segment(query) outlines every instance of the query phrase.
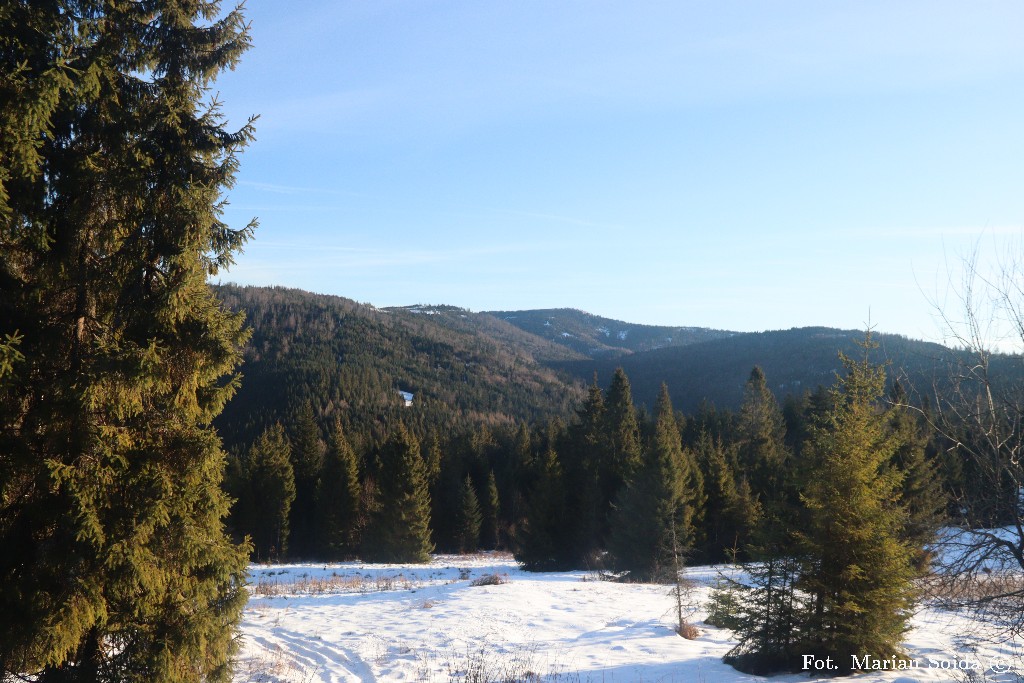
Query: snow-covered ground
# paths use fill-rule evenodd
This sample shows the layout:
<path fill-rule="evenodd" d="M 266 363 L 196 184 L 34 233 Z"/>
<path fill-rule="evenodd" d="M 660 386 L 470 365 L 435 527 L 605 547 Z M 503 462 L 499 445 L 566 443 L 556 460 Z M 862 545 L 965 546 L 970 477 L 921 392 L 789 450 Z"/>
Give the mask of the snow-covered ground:
<path fill-rule="evenodd" d="M 701 633 L 695 640 L 682 639 L 674 632 L 674 603 L 668 586 L 614 583 L 584 571 L 536 574 L 522 571 L 508 554 L 489 553 L 470 556 L 438 556 L 428 565 L 335 564 L 253 565 L 249 601 L 242 626 L 242 645 L 235 682 L 436 681 L 481 681 L 520 680 L 534 675 L 550 681 L 647 682 L 759 681 L 767 679 L 741 674 L 720 661 L 735 642 L 729 632 L 702 624 L 703 610 L 694 616 Z M 867 672 L 853 678 L 857 683 L 932 681 L 1018 681 L 1022 657 L 1012 644 L 995 645 L 978 624 L 943 611 L 923 609 L 914 619 L 906 640 L 906 653 L 919 664 L 914 670 Z M 719 569 L 702 567 L 689 570 L 695 601 L 702 605 Z M 822 677 L 818 672 L 771 677 L 772 682 L 805 681 Z M 496 585 L 473 585 L 495 575 L 504 582 Z"/>

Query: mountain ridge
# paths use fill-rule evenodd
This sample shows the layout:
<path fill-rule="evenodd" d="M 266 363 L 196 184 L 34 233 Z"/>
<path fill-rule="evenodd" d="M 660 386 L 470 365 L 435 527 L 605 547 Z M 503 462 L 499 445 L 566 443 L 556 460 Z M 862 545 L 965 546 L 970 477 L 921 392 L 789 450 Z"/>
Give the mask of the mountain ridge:
<path fill-rule="evenodd" d="M 777 399 L 831 385 L 841 367 L 839 352 L 856 355 L 865 332 L 819 326 L 760 332 L 735 332 L 683 326 L 652 326 L 613 320 L 572 308 L 474 312 L 453 306 L 421 304 L 383 309 L 332 295 L 314 294 L 295 289 L 222 285 L 218 290 L 229 308 L 246 311 L 253 336 L 245 351 L 242 387 L 219 421 L 226 443 L 236 446 L 249 441 L 275 421 L 288 419 L 308 400 L 324 425 L 339 417 L 346 428 L 380 439 L 390 422 L 401 419 L 421 438 L 433 430 L 457 429 L 470 425 L 498 425 L 570 417 L 595 374 L 603 387 L 621 365 L 631 380 L 636 403 L 651 405 L 662 382 L 667 383 L 677 409 L 691 414 L 705 401 L 732 410 L 740 404 L 743 386 L 753 366 L 761 366 Z M 925 387 L 936 377 L 943 359 L 957 353 L 940 345 L 877 332 L 872 337 L 882 345 L 873 357 L 905 372 L 913 385 Z M 411 406 L 406 406 L 400 391 L 415 395 Z"/>

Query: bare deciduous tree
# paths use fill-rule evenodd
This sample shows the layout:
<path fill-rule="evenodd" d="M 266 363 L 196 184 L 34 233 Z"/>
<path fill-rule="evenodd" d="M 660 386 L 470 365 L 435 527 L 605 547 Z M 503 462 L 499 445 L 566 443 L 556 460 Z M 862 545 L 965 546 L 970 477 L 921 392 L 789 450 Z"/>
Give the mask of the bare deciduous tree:
<path fill-rule="evenodd" d="M 991 263 L 983 262 L 977 248 L 950 272 L 946 293 L 931 300 L 943 326 L 946 345 L 952 347 L 924 401 L 917 405 L 948 448 L 949 460 L 962 470 L 954 497 L 953 522 L 941 535 L 937 556 L 937 594 L 952 606 L 972 609 L 980 619 L 1013 637 L 1024 634 L 1024 397 L 1024 385 L 1021 381 L 1024 347 L 1024 244 L 1001 245 L 999 256 Z"/>

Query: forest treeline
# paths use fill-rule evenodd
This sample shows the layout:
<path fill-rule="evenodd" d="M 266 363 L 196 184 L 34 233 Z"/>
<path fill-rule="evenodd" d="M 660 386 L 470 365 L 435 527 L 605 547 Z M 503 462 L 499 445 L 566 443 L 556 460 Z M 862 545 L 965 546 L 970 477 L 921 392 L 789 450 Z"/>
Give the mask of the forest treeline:
<path fill-rule="evenodd" d="M 389 515 L 408 515 L 395 507 L 413 500 L 425 516 L 424 544 L 448 553 L 496 547 L 514 549 L 531 568 L 552 569 L 576 566 L 613 566 L 627 557 L 641 557 L 658 564 L 653 549 L 638 553 L 618 523 L 628 510 L 658 496 L 651 490 L 667 485 L 687 510 L 676 530 L 692 563 L 744 557 L 771 500 L 796 505 L 813 469 L 806 453 L 816 424 L 826 416 L 834 399 L 826 386 L 777 402 L 760 367 L 751 370 L 739 411 L 719 410 L 708 404 L 689 416 L 674 410 L 665 386 L 652 413 L 635 407 L 628 375 L 617 369 L 605 390 L 593 383 L 568 420 L 473 426 L 460 430 L 430 429 L 419 438 L 402 417 L 416 411 L 399 408 L 382 441 L 352 433 L 338 416 L 305 402 L 294 419 L 275 423 L 244 449 L 230 455 L 226 487 L 236 501 L 230 520 L 235 533 L 253 537 L 255 559 L 374 557 L 374 539 Z M 881 399 L 876 407 L 892 438 L 899 442 L 889 465 L 902 473 L 901 496 L 910 513 L 908 528 L 916 536 L 932 528 L 944 513 L 945 493 L 970 490 L 971 476 L 927 428 L 927 415 L 887 408 Z M 904 402 L 898 382 L 886 400 Z M 653 566 L 631 567 L 649 575 L 657 569 Z M 619 560 L 609 560 L 607 552 L 617 547 Z M 999 517 L 998 504 L 992 502 L 993 521 Z"/>

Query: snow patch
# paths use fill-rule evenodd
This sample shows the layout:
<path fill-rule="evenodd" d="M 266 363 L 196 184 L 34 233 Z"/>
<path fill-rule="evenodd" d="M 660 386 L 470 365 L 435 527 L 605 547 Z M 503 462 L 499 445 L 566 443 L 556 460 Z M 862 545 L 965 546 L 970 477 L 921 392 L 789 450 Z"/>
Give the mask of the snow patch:
<path fill-rule="evenodd" d="M 730 632 L 701 624 L 705 612 L 699 610 L 692 619 L 701 632 L 696 640 L 684 640 L 673 632 L 673 607 L 668 586 L 602 581 L 597 573 L 585 571 L 530 573 L 523 571 L 509 554 L 494 552 L 467 556 L 437 555 L 426 565 L 343 563 L 250 566 L 249 602 L 241 624 L 242 647 L 234 681 L 437 681 L 462 680 L 458 671 L 531 671 L 546 680 L 612 681 L 711 681 L 733 683 L 769 680 L 739 673 L 720 659 L 736 643 Z M 907 683 L 951 680 L 950 669 L 929 667 L 929 661 L 946 662 L 977 660 L 988 681 L 1014 681 L 1012 675 L 996 676 L 987 668 L 1001 656 L 1019 664 L 1020 651 L 1013 646 L 974 641 L 980 625 L 951 613 L 923 607 L 914 616 L 903 649 L 922 666 L 912 671 L 868 671 L 856 676 L 857 683 Z M 688 568 L 696 600 L 703 604 L 720 575 L 743 580 L 742 571 L 730 566 Z M 772 683 L 807 683 L 808 675 L 797 673 L 771 677 Z M 499 585 L 473 586 L 475 580 L 495 574 L 507 582 Z"/>

